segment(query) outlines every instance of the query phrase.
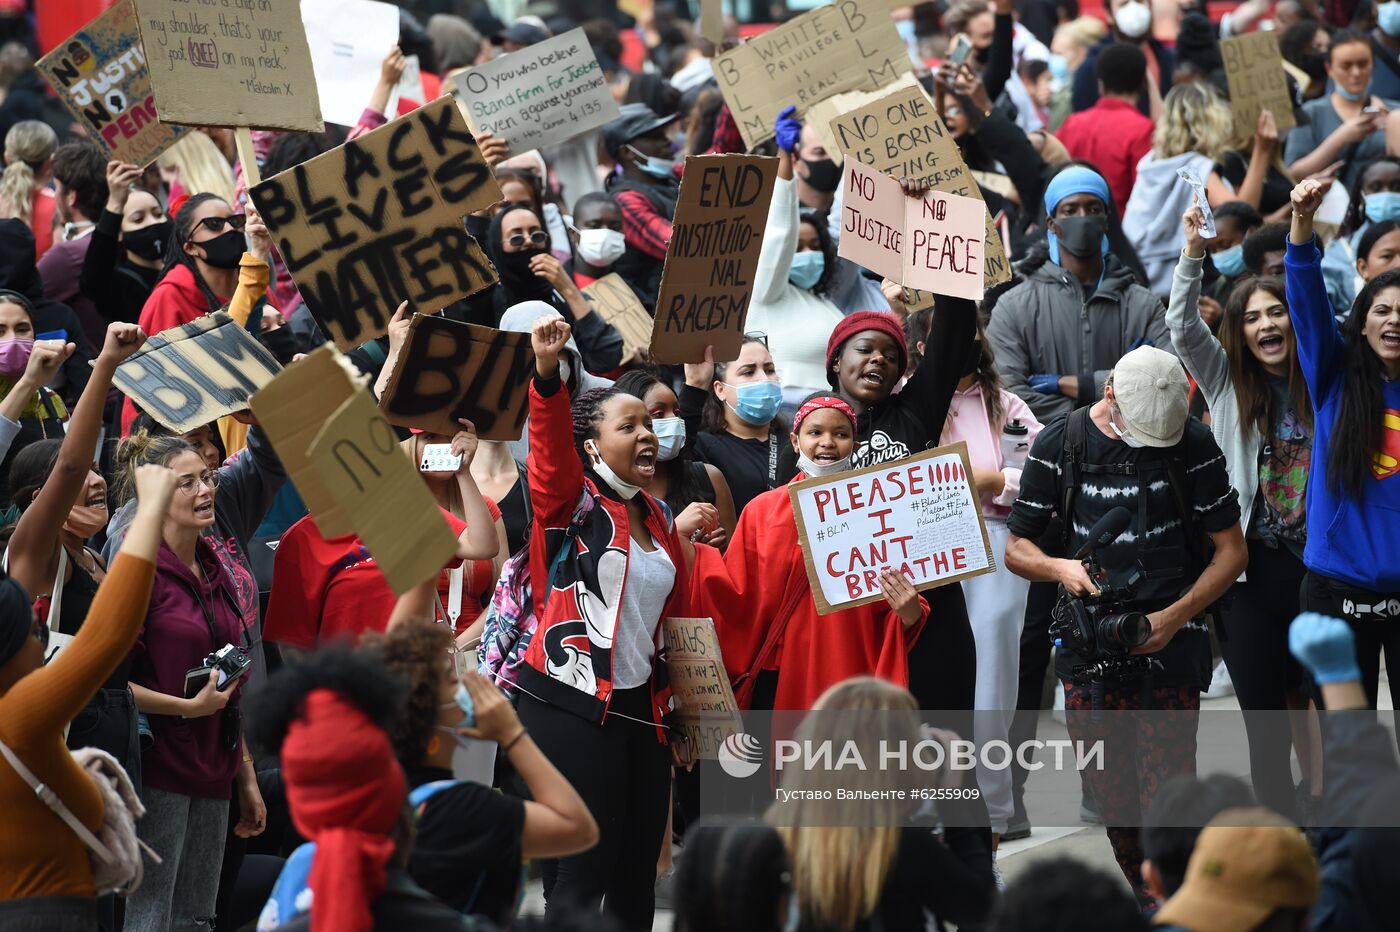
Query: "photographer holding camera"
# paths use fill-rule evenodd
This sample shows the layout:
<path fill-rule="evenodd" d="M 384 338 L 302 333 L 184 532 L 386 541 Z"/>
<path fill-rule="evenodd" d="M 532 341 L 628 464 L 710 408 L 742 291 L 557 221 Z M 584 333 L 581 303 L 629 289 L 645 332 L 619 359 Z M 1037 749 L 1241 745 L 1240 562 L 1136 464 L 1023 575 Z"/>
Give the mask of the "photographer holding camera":
<path fill-rule="evenodd" d="M 1060 645 L 1055 672 L 1064 681 L 1069 732 L 1074 740 L 1090 742 L 1104 736 L 1094 730 L 1090 710 L 1199 710 L 1201 690 L 1210 684 L 1210 652 L 1205 613 L 1246 567 L 1247 550 L 1239 524 L 1239 501 L 1229 482 L 1224 457 L 1207 426 L 1188 416 L 1188 382 L 1176 357 L 1145 345 L 1122 356 L 1109 376 L 1102 399 L 1046 426 L 1035 441 L 1022 474 L 1021 492 L 1008 520 L 1007 566 L 1030 580 L 1059 582 L 1062 590 L 1052 630 Z M 1082 774 L 1107 825 L 1116 860 L 1134 890 L 1141 890 L 1141 853 L 1134 814 L 1147 809 L 1153 788 L 1170 775 L 1195 772 L 1196 716 L 1163 716 L 1115 730 L 1113 741 L 1105 741 L 1102 769 L 1087 768 Z M 1048 556 L 1036 543 L 1056 516 L 1064 527 L 1064 559 Z"/>

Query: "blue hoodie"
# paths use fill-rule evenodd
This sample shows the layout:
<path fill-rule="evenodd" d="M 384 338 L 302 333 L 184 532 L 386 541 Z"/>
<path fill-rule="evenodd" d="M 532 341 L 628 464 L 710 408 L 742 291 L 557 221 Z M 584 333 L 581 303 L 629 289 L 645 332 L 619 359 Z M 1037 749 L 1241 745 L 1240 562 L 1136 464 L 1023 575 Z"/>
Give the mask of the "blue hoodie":
<path fill-rule="evenodd" d="M 1304 555 L 1305 565 L 1313 572 L 1365 590 L 1384 593 L 1400 591 L 1400 477 L 1400 466 L 1376 465 L 1359 498 L 1345 497 L 1334 487 L 1327 453 L 1341 408 L 1347 350 L 1332 313 L 1321 269 L 1321 255 L 1315 241 L 1300 246 L 1288 241 L 1285 261 L 1288 304 L 1296 339 L 1300 365 L 1312 397 L 1315 412 L 1313 458 L 1307 489 L 1308 538 Z M 1400 422 L 1400 381 L 1389 381 L 1383 386 L 1388 423 Z M 1383 437 L 1383 452 L 1400 459 L 1400 427 L 1388 427 Z"/>

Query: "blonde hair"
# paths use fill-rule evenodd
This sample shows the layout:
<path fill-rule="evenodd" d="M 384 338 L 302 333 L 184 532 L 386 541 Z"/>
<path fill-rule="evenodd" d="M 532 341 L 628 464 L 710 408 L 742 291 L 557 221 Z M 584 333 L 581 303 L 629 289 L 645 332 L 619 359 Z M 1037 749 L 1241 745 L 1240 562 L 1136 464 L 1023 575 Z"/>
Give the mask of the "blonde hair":
<path fill-rule="evenodd" d="M 1164 100 L 1162 115 L 1156 127 L 1153 140 L 1155 158 L 1166 159 L 1190 152 L 1196 152 L 1217 162 L 1231 147 L 1233 139 L 1233 118 L 1229 107 L 1217 91 L 1205 84 L 1194 82 L 1173 87 Z"/>
<path fill-rule="evenodd" d="M 204 133 L 196 131 L 187 133 L 157 160 L 160 168 L 173 168 L 178 172 L 180 184 L 188 195 L 203 193 L 213 194 L 229 204 L 235 203 L 235 182 L 233 170 L 228 161 L 210 137 Z"/>
<path fill-rule="evenodd" d="M 1108 29 L 1103 21 L 1093 16 L 1084 15 L 1058 26 L 1053 37 L 1057 38 L 1062 34 L 1082 50 L 1086 50 L 1101 41 Z"/>
<path fill-rule="evenodd" d="M 48 124 L 36 120 L 27 120 L 16 123 L 5 136 L 5 169 L 0 178 L 0 215 L 18 219 L 27 224 L 31 222 L 37 173 L 56 150 L 58 143 L 57 135 Z"/>
<path fill-rule="evenodd" d="M 809 799 L 791 798 L 770 808 L 766 819 L 782 836 L 792 861 L 794 891 L 800 906 L 803 927 L 817 927 L 848 932 L 876 910 L 896 858 L 903 825 L 912 812 L 911 803 L 880 797 L 893 790 L 908 790 L 908 775 L 901 768 L 869 765 L 881 760 L 881 749 L 905 742 L 910 748 L 921 739 L 916 702 L 908 691 L 879 678 L 865 676 L 849 679 L 827 689 L 798 727 L 795 736 L 801 747 L 821 748 L 828 741 L 835 762 L 849 740 L 868 766 L 854 777 L 860 789 L 872 791 L 868 800 L 837 800 L 835 790 L 853 788 L 850 770 L 819 766 L 783 769 L 782 786 L 787 791 L 815 791 Z"/>
<path fill-rule="evenodd" d="M 198 454 L 196 448 L 181 436 L 155 434 L 144 428 L 134 432 L 118 444 L 115 456 L 115 470 L 114 491 L 117 501 L 124 502 L 136 496 L 136 472 L 140 466 L 150 464 L 166 466 L 176 457 L 187 452 Z"/>

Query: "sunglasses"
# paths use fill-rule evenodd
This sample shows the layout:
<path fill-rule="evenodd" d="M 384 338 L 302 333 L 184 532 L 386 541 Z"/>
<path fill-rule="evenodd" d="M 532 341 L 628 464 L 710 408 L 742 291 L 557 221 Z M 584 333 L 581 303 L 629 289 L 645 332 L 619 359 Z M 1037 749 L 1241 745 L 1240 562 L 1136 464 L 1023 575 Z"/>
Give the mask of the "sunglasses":
<path fill-rule="evenodd" d="M 506 239 L 505 243 L 513 249 L 518 250 L 524 248 L 527 243 L 536 246 L 543 246 L 547 243 L 548 237 L 544 231 L 537 230 L 527 235 L 518 233 L 511 236 Z"/>
<path fill-rule="evenodd" d="M 37 619 L 32 622 L 32 627 L 31 634 L 40 644 L 42 649 L 47 651 L 50 640 L 50 629 L 47 624 Z"/>
<path fill-rule="evenodd" d="M 243 231 L 246 225 L 247 217 L 243 214 L 231 214 L 233 215 L 207 217 L 197 222 L 191 230 L 191 238 L 196 230 L 203 228 L 216 235 L 222 233 L 226 226 L 236 231 Z"/>
<path fill-rule="evenodd" d="M 768 345 L 768 336 L 765 332 L 755 331 L 751 331 L 743 334 L 743 339 L 746 341 L 761 342 L 767 349 Z"/>

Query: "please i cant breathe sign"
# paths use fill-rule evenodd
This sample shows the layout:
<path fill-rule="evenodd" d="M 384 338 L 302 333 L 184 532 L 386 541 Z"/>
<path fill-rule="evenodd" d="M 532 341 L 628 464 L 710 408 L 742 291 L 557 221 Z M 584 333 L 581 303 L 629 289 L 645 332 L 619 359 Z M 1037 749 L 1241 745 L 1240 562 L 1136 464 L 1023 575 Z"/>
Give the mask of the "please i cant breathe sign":
<path fill-rule="evenodd" d="M 973 482 L 965 443 L 960 442 L 913 457 L 819 479 L 810 479 L 788 486 L 811 589 L 819 612 L 824 614 L 882 599 L 879 575 L 888 568 L 901 572 L 921 591 L 996 570 Z"/>

